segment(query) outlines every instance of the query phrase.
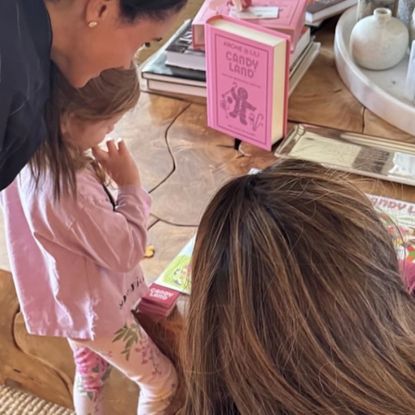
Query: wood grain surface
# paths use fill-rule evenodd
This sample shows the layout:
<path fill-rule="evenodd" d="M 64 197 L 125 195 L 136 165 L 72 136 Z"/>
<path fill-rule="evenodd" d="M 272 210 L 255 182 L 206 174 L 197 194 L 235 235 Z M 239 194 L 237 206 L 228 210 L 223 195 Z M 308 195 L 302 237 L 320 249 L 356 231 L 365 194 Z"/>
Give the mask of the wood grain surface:
<path fill-rule="evenodd" d="M 293 122 L 305 123 L 357 132 L 363 132 L 363 107 L 354 97 L 343 83 L 338 74 L 334 59 L 333 46 L 335 21 L 328 21 L 321 30 L 316 31 L 316 40 L 322 44 L 320 53 L 295 90 L 289 101 L 289 120 Z"/>
<path fill-rule="evenodd" d="M 167 144 L 166 137 L 170 127 L 178 116 L 190 105 L 186 102 L 144 93 L 142 93 L 138 104 L 135 109 L 124 116 L 118 124 L 111 135 L 116 138 L 120 138 L 124 139 L 139 167 L 142 182 L 145 188 L 150 190 L 161 184 L 174 169 L 173 160 Z"/>
<path fill-rule="evenodd" d="M 377 116 L 372 112 L 365 107 L 363 115 L 364 126 L 363 130 L 364 134 L 372 135 L 389 138 L 393 140 L 414 143 L 415 145 L 415 137 L 410 135 L 403 131 L 393 126 Z"/>
<path fill-rule="evenodd" d="M 168 144 L 174 159 L 175 169 L 171 176 L 159 187 L 152 194 L 154 201 L 152 213 L 158 218 L 168 223 L 179 225 L 196 226 L 207 204 L 216 191 L 227 181 L 231 178 L 248 172 L 251 167 L 264 167 L 276 160 L 271 152 L 253 151 L 252 155 L 244 155 L 234 149 L 234 139 L 206 127 L 206 110 L 204 105 L 192 104 L 176 120 L 169 130 L 167 137 Z"/>

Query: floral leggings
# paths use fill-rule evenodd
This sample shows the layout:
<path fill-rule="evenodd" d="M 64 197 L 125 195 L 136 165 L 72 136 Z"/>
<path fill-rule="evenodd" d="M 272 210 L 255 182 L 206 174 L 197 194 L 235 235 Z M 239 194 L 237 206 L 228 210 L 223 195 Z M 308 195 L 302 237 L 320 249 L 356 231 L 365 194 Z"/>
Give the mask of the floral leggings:
<path fill-rule="evenodd" d="M 140 387 L 140 396 L 137 411 L 137 415 L 155 415 L 168 414 L 167 410 L 175 393 L 177 386 L 177 376 L 173 364 L 164 356 L 142 328 L 132 318 L 110 338 L 102 338 L 91 340 L 78 340 L 68 339 L 69 344 L 73 351 L 76 368 L 74 387 L 74 404 L 77 415 L 106 415 L 103 394 L 103 388 L 110 371 L 111 366 L 115 367 Z"/>

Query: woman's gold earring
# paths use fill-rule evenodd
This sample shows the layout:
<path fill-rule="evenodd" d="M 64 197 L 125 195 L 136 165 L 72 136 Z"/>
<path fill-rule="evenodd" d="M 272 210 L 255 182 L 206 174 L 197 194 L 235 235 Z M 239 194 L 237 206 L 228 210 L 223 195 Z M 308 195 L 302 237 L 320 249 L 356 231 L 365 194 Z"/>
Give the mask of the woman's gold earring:
<path fill-rule="evenodd" d="M 99 23 L 95 21 L 91 21 L 88 23 L 88 27 L 91 28 L 95 28 L 98 24 Z"/>

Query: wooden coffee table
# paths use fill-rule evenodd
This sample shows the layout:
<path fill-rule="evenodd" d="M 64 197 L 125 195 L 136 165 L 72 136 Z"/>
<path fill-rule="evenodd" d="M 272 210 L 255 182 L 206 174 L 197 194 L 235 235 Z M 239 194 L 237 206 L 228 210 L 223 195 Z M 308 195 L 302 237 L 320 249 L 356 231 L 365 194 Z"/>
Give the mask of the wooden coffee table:
<path fill-rule="evenodd" d="M 143 266 L 149 281 L 154 279 L 195 232 L 201 216 L 210 199 L 222 184 L 232 177 L 248 172 L 251 167 L 264 168 L 276 160 L 273 154 L 246 145 L 242 147 L 246 156 L 235 150 L 233 139 L 206 127 L 206 104 L 185 98 L 172 98 L 143 93 L 137 110 L 122 121 L 119 130 L 132 149 L 140 167 L 144 185 L 150 190 L 153 197 L 152 220 L 149 233 L 149 242 L 155 245 L 156 252 L 153 258 L 144 261 Z M 303 123 L 386 137 L 390 139 L 415 142 L 415 138 L 397 129 L 380 119 L 359 103 L 348 90 L 340 79 L 335 66 L 333 51 L 334 20 L 316 33 L 316 40 L 322 43 L 321 53 L 294 92 L 289 101 L 289 121 L 295 123 Z M 369 191 L 408 200 L 415 200 L 414 189 L 399 185 L 382 184 L 369 180 L 364 180 L 362 185 Z"/>

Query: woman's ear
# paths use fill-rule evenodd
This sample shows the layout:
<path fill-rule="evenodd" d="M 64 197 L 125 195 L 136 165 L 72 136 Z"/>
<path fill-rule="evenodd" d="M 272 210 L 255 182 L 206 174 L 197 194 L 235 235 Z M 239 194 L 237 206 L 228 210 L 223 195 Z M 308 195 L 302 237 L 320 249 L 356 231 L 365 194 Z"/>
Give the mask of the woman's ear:
<path fill-rule="evenodd" d="M 103 19 L 105 19 L 113 10 L 117 9 L 118 5 L 116 0 L 85 0 L 85 20 L 89 28 L 94 28 L 100 25 Z"/>

